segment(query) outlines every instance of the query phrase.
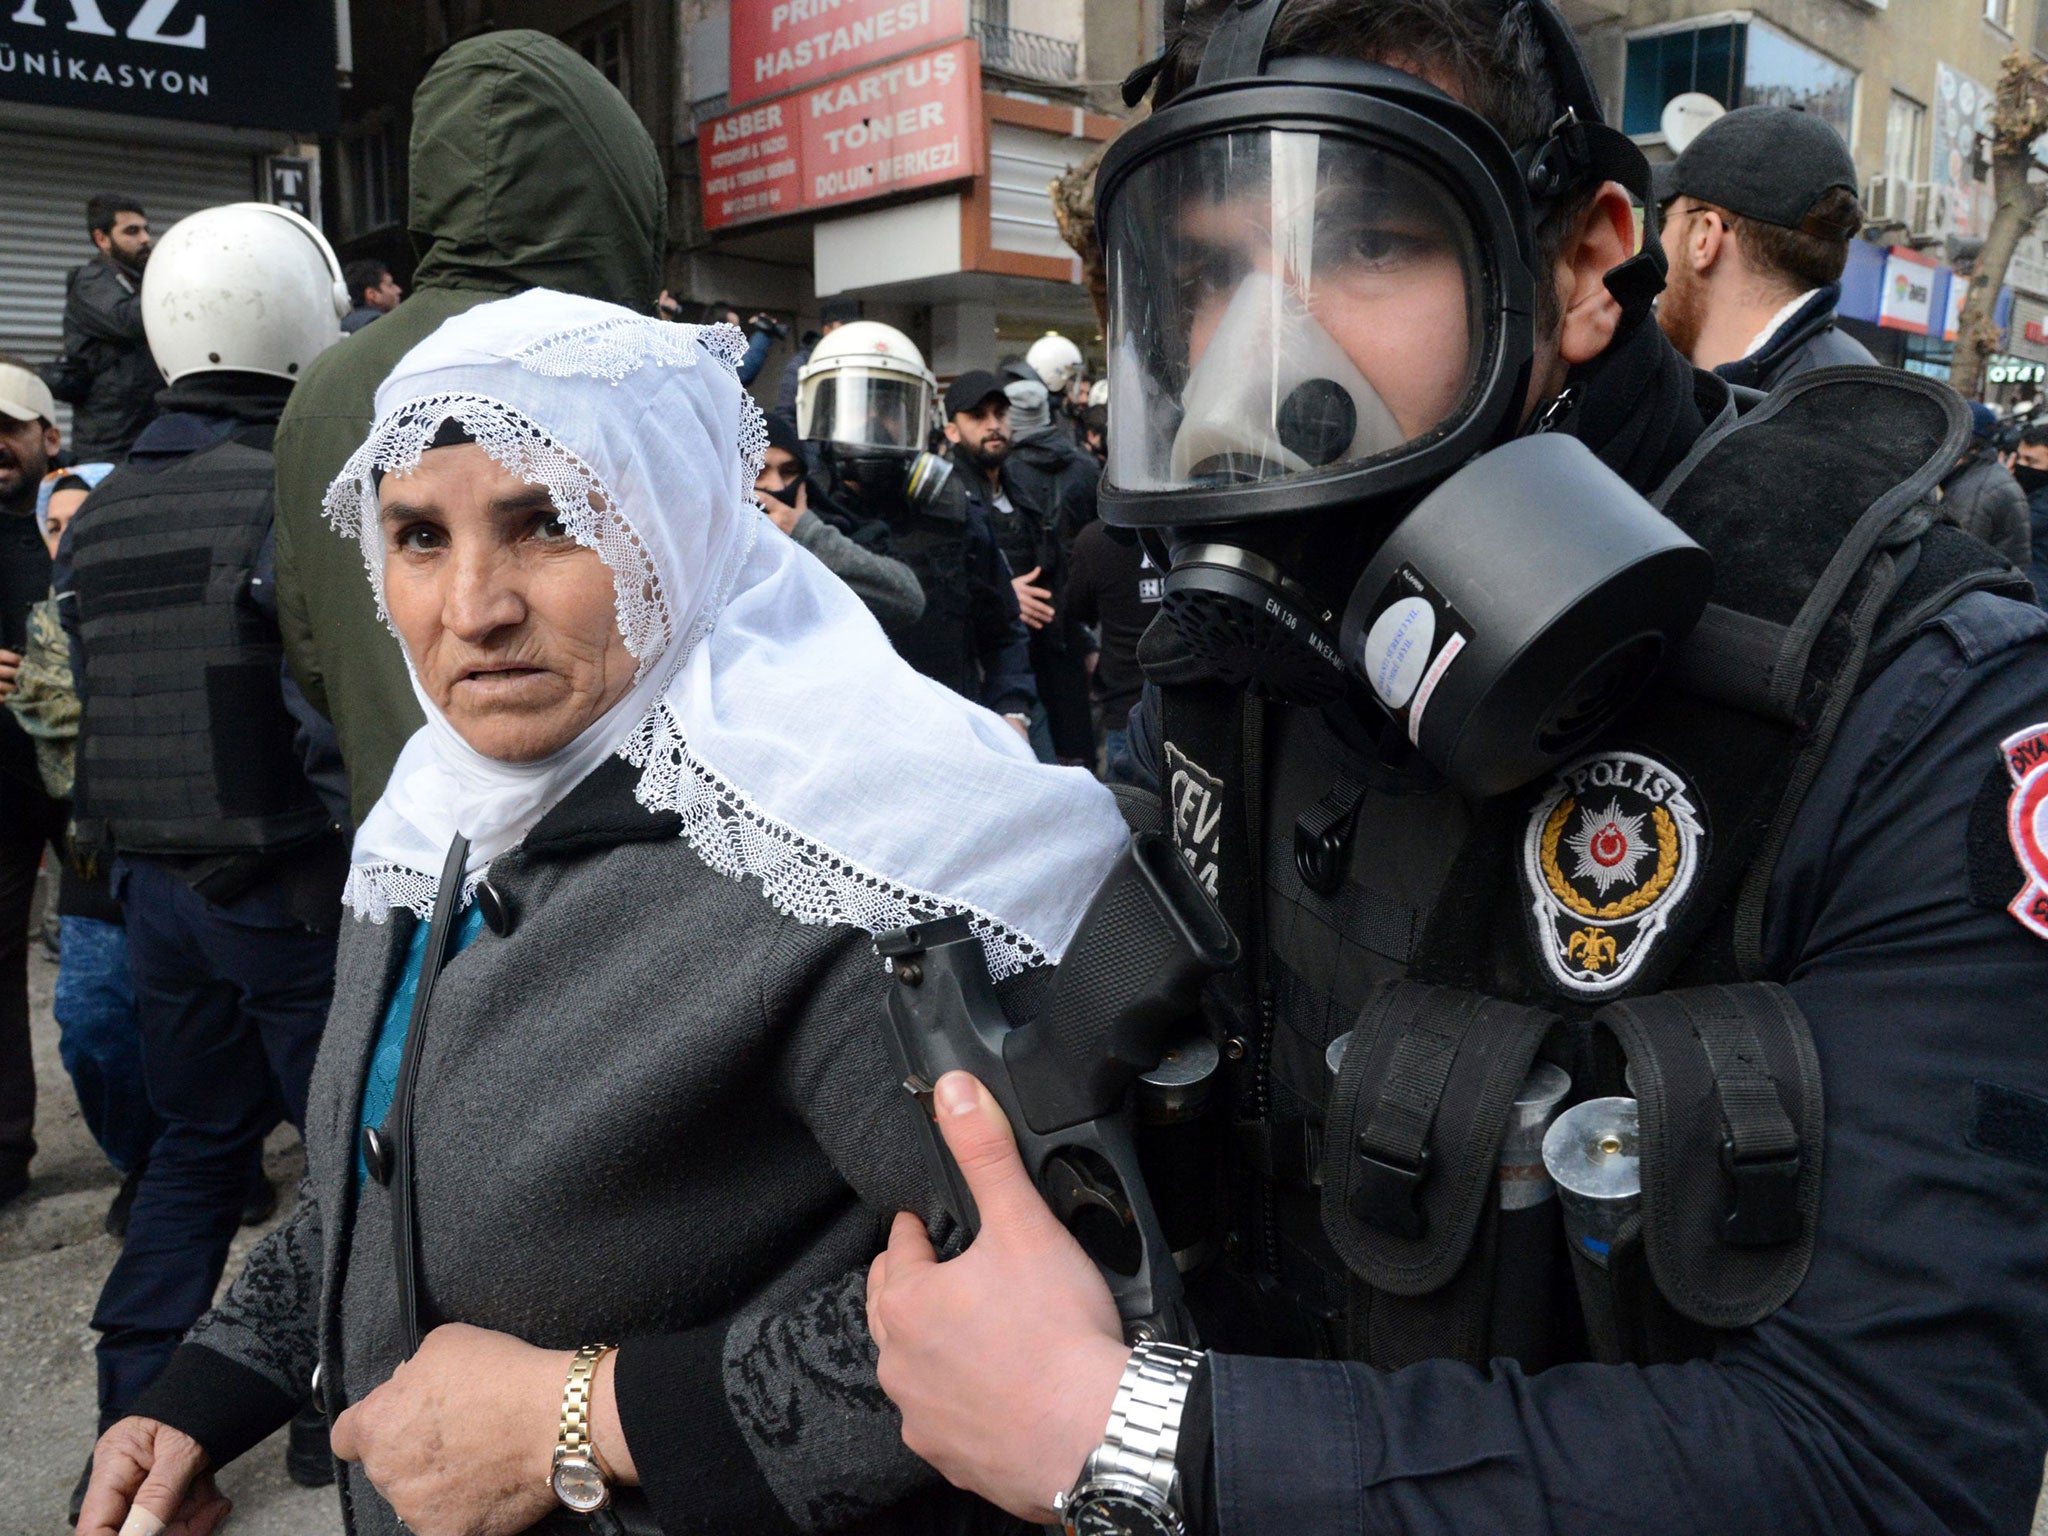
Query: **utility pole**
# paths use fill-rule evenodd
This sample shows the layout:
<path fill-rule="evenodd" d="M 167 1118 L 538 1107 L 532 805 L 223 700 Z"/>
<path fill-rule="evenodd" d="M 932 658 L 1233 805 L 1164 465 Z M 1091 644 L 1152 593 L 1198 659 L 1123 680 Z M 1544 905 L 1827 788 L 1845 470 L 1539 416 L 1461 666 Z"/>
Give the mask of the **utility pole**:
<path fill-rule="evenodd" d="M 1960 316 L 1950 375 L 1951 385 L 1966 398 L 1979 398 L 1989 357 L 1999 346 L 1999 333 L 1994 316 L 1997 298 L 2014 252 L 2048 204 L 2048 182 L 2032 181 L 2034 143 L 2048 130 L 2048 65 L 2017 50 L 2003 59 L 1994 110 L 1991 156 L 1995 210 Z"/>

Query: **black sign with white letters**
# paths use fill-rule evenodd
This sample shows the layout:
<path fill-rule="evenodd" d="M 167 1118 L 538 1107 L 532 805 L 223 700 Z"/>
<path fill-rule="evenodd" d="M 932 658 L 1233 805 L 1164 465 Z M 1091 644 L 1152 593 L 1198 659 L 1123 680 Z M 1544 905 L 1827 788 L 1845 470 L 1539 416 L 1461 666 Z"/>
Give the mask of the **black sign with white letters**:
<path fill-rule="evenodd" d="M 0 0 L 0 99 L 185 120 L 315 133 L 332 130 L 336 123 L 335 36 L 332 6 L 308 0 Z"/>

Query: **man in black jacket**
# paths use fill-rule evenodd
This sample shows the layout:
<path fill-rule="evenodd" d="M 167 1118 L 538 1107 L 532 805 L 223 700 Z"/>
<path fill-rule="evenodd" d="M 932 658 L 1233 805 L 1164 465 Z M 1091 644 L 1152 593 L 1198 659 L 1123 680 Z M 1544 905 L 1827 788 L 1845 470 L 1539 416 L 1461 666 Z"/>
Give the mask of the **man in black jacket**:
<path fill-rule="evenodd" d="M 1818 116 L 1780 106 L 1749 106 L 1729 113 L 1705 129 L 1675 162 L 1657 168 L 1655 190 L 1664 211 L 1663 242 L 1670 273 L 1657 310 L 1659 322 L 1682 355 L 1738 385 L 1767 390 L 1802 372 L 1842 364 L 1875 365 L 1875 359 L 1862 344 L 1838 329 L 1834 313 L 1849 244 L 1862 225 L 1854 163 L 1838 134 Z"/>
<path fill-rule="evenodd" d="M 87 203 L 87 223 L 97 253 L 69 278 L 63 325 L 64 356 L 43 371 L 54 392 L 73 405 L 72 452 L 76 462 L 119 462 L 156 412 L 155 397 L 163 382 L 145 335 L 140 298 L 142 276 L 154 245 L 147 216 L 136 199 L 98 194 Z"/>

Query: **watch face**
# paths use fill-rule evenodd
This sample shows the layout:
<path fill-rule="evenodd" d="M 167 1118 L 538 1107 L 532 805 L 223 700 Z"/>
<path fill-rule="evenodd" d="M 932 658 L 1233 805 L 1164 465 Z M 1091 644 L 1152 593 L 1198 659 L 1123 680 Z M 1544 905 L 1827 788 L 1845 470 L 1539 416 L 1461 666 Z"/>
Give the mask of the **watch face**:
<path fill-rule="evenodd" d="M 555 1462 L 551 1482 L 557 1498 L 569 1509 L 582 1513 L 592 1512 L 603 1507 L 608 1500 L 608 1490 L 604 1478 L 592 1461 L 582 1456 L 564 1455 Z"/>
<path fill-rule="evenodd" d="M 1075 1536 L 1182 1536 L 1182 1525 L 1169 1511 L 1153 1500 L 1120 1491 L 1100 1489 L 1082 1492 L 1070 1510 L 1071 1529 Z"/>

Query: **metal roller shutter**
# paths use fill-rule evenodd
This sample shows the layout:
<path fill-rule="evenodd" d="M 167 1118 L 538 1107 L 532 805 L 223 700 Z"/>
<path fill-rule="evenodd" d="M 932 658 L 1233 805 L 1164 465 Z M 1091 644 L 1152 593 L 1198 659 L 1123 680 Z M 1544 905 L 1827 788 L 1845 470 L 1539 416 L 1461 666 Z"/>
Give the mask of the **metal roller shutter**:
<path fill-rule="evenodd" d="M 159 237 L 175 221 L 199 208 L 257 197 L 255 161 L 249 149 L 71 137 L 0 127 L 0 248 L 0 350 L 37 362 L 54 357 L 60 349 L 62 313 L 67 273 L 92 253 L 84 225 L 84 203 L 94 193 L 111 192 L 140 198 Z M 68 408 L 60 406 L 61 424 L 68 430 Z M 138 140 L 148 126 L 136 124 Z"/>

